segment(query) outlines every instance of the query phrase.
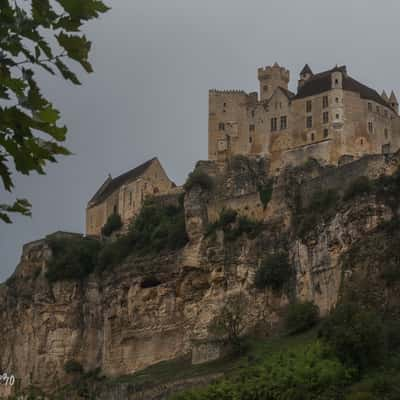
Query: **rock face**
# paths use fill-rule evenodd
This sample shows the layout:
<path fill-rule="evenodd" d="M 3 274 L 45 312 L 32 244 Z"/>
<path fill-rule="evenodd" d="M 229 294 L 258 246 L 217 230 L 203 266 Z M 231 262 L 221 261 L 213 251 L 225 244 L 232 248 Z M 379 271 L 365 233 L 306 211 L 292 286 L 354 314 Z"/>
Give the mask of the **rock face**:
<path fill-rule="evenodd" d="M 219 357 L 219 350 L 209 328 L 211 322 L 220 311 L 229 296 L 240 292 L 248 298 L 249 306 L 246 324 L 248 331 L 255 329 L 266 334 L 278 324 L 283 308 L 294 299 L 315 301 L 324 315 L 337 303 L 343 286 L 354 285 L 354 277 L 363 273 L 362 261 L 351 267 L 343 261 L 356 244 L 366 240 L 379 226 L 392 219 L 396 211 L 385 201 L 373 194 L 355 198 L 337 205 L 329 217 L 320 219 L 306 234 L 300 236 L 296 228 L 295 218 L 299 207 L 306 209 L 312 191 L 320 190 L 325 178 L 330 189 L 335 189 L 335 177 L 344 171 L 312 165 L 304 169 L 290 169 L 275 179 L 271 200 L 264 206 L 260 199 L 260 187 L 268 182 L 268 163 L 264 160 L 238 158 L 227 170 L 221 171 L 212 163 L 199 164 L 215 180 L 214 191 L 206 191 L 195 185 L 185 197 L 186 224 L 190 242 L 179 252 L 152 257 L 130 258 L 111 273 L 93 274 L 83 281 L 48 283 L 45 274 L 51 252 L 45 239 L 25 246 L 21 261 L 11 279 L 0 286 L 0 338 L 0 370 L 16 376 L 21 389 L 34 385 L 48 392 L 70 380 L 63 367 L 70 359 L 81 363 L 86 372 L 100 368 L 103 374 L 110 377 L 130 374 L 158 362 L 192 354 L 194 363 Z M 209 236 L 204 234 L 209 223 L 215 221 L 220 211 L 228 206 L 263 223 L 262 232 L 254 238 L 244 234 L 232 241 L 225 238 L 222 229 Z M 255 274 L 265 256 L 279 251 L 287 252 L 294 275 L 283 290 L 257 289 L 254 284 Z M 382 157 L 369 163 L 361 159 L 363 175 L 375 178 L 380 175 L 393 173 L 399 163 L 397 157 L 388 158 Z M 336 191 L 343 192 L 350 184 L 350 180 L 337 180 Z M 152 284 L 143 284 L 148 275 L 156 277 Z M 391 291 L 380 293 L 387 301 Z M 6 395 L 5 388 L 0 385 L 0 395 Z"/>

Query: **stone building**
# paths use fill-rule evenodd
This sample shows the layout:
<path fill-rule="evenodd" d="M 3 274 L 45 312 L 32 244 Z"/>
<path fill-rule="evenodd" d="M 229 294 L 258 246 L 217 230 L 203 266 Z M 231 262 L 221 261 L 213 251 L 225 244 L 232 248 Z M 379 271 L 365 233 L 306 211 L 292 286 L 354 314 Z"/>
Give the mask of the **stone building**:
<path fill-rule="evenodd" d="M 300 73 L 296 94 L 288 89 L 290 78 L 290 72 L 276 63 L 274 65 L 258 69 L 258 77 L 260 85 L 260 92 L 248 93 L 241 91 L 226 91 L 210 90 L 209 95 L 209 159 L 223 162 L 236 154 L 267 156 L 271 161 L 272 172 L 277 173 L 286 164 L 298 165 L 313 157 L 323 163 L 336 165 L 342 161 L 361 157 L 366 154 L 392 153 L 400 148 L 400 119 L 398 113 L 398 102 L 393 90 L 389 98 L 385 92 L 381 94 L 350 77 L 345 66 L 338 66 L 315 75 L 307 64 Z"/>
<path fill-rule="evenodd" d="M 100 236 L 102 228 L 111 214 L 116 213 L 120 215 L 123 223 L 127 225 L 140 210 L 144 201 L 147 196 L 167 194 L 174 191 L 176 186 L 168 177 L 161 164 L 156 157 L 113 179 L 110 175 L 88 203 L 86 211 L 86 234 L 91 235 Z"/>

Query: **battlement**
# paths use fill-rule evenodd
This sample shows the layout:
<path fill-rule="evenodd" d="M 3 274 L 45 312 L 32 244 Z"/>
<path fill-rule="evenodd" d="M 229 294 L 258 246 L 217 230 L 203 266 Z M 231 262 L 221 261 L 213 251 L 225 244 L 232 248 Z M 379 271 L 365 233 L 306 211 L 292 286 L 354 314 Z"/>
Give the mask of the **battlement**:
<path fill-rule="evenodd" d="M 276 62 L 273 66 L 269 66 L 258 68 L 258 79 L 260 80 L 264 80 L 278 77 L 284 81 L 284 82 L 289 83 L 290 79 L 290 71 L 287 69 L 278 65 Z"/>
<path fill-rule="evenodd" d="M 248 95 L 245 91 L 241 90 L 222 90 L 212 89 L 210 90 L 209 91 L 209 95 L 217 96 L 220 95 L 235 95 L 246 96 Z"/>

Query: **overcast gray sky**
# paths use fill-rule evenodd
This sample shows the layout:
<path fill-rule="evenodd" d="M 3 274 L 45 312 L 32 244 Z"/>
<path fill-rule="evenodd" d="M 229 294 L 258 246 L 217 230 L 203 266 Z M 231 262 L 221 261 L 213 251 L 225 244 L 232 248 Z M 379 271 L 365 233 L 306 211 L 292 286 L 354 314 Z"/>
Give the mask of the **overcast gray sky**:
<path fill-rule="evenodd" d="M 70 131 L 67 145 L 76 155 L 61 160 L 58 165 L 49 165 L 47 176 L 16 177 L 16 195 L 29 198 L 33 204 L 33 218 L 18 217 L 13 225 L 0 224 L 0 281 L 6 279 L 16 267 L 23 244 L 57 230 L 84 232 L 85 204 L 109 173 L 115 176 L 154 156 L 158 156 L 172 179 L 181 184 L 198 159 L 207 159 L 207 113 L 209 88 L 257 90 L 256 68 L 277 61 L 290 69 L 292 74 L 291 89 L 295 89 L 299 70 L 307 62 L 315 72 L 340 64 L 346 64 L 352 76 L 379 90 L 400 92 L 399 20 L 400 4 L 399 0 L 302 0 L 107 0 L 113 9 L 85 30 L 94 44 L 92 55 L 95 73 L 83 78 L 83 86 L 75 87 L 49 76 L 42 81 L 45 92 L 61 111 Z M 0 203 L 10 199 L 0 188 Z"/>

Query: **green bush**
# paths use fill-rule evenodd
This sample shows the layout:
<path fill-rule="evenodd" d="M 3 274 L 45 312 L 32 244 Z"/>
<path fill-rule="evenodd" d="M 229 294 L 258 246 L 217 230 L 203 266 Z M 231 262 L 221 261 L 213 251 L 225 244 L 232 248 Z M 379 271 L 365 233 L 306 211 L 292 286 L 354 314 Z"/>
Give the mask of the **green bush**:
<path fill-rule="evenodd" d="M 286 284 L 290 281 L 292 273 L 292 269 L 289 263 L 288 256 L 286 253 L 276 253 L 278 254 L 271 255 L 264 259 L 256 273 L 255 278 L 255 284 L 258 289 L 263 289 L 267 287 L 271 288 L 274 290 L 279 290 Z"/>
<path fill-rule="evenodd" d="M 123 262 L 130 254 L 143 255 L 153 255 L 166 250 L 177 250 L 183 247 L 188 241 L 185 224 L 184 210 L 182 206 L 166 206 L 160 205 L 153 201 L 147 200 L 143 206 L 139 214 L 130 226 L 127 234 L 110 243 L 106 244 L 99 255 L 99 270 L 104 270 L 109 267 L 113 267 Z"/>
<path fill-rule="evenodd" d="M 344 362 L 349 363 L 362 370 L 368 367 L 379 363 L 382 359 L 384 352 L 384 347 L 385 337 L 384 326 L 379 316 L 374 312 L 364 310 L 355 304 L 349 303 L 338 305 L 328 318 L 324 321 L 320 329 L 319 335 L 325 341 L 334 349 L 338 357 Z"/>
<path fill-rule="evenodd" d="M 290 335 L 296 334 L 304 332 L 308 330 L 317 324 L 319 320 L 319 308 L 314 303 L 310 302 L 305 302 L 303 303 L 297 303 L 289 305 L 285 317 L 285 327 L 287 331 Z"/>
<path fill-rule="evenodd" d="M 361 177 L 356 178 L 347 189 L 344 195 L 344 200 L 348 200 L 353 198 L 357 196 L 364 195 L 371 193 L 373 186 L 369 178 L 365 176 L 361 176 Z"/>
<path fill-rule="evenodd" d="M 260 366 L 243 368 L 241 372 L 234 375 L 231 379 L 227 378 L 213 384 L 206 388 L 193 390 L 173 396 L 172 400 L 231 400 L 235 399 L 250 400 L 332 400 L 340 399 L 339 395 L 345 386 L 351 382 L 353 371 L 345 366 L 320 343 L 316 342 L 307 346 L 289 351 L 279 352 L 272 354 Z"/>
<path fill-rule="evenodd" d="M 66 362 L 64 366 L 64 370 L 67 374 L 82 373 L 83 373 L 83 369 L 82 365 L 78 362 L 74 360 L 70 360 Z"/>
<path fill-rule="evenodd" d="M 272 197 L 273 189 L 273 181 L 271 180 L 269 180 L 266 184 L 260 185 L 258 189 L 259 191 L 260 199 L 263 205 L 264 209 L 266 208 L 268 204 Z"/>
<path fill-rule="evenodd" d="M 52 253 L 52 256 L 49 262 L 46 274 L 47 279 L 51 282 L 63 280 L 79 280 L 84 278 L 94 271 L 97 263 L 98 255 L 101 249 L 101 245 L 99 241 L 94 239 L 81 237 L 75 238 L 56 238 L 47 240 Z"/>
<path fill-rule="evenodd" d="M 202 189 L 206 191 L 210 191 L 213 189 L 214 183 L 212 178 L 205 172 L 200 169 L 195 169 L 194 171 L 190 173 L 187 180 L 184 185 L 184 188 L 186 192 L 190 191 L 193 187 L 197 185 L 201 187 Z"/>
<path fill-rule="evenodd" d="M 338 194 L 332 190 L 328 190 L 324 191 L 321 191 L 314 193 L 310 200 L 309 205 L 304 209 L 298 209 L 296 216 L 296 229 L 299 236 L 303 238 L 319 223 L 325 218 L 333 217 L 336 206 L 340 199 Z"/>
<path fill-rule="evenodd" d="M 102 228 L 102 235 L 107 237 L 111 235 L 114 231 L 121 229 L 122 225 L 122 221 L 120 215 L 116 213 L 112 213 L 108 218 L 106 223 Z"/>

